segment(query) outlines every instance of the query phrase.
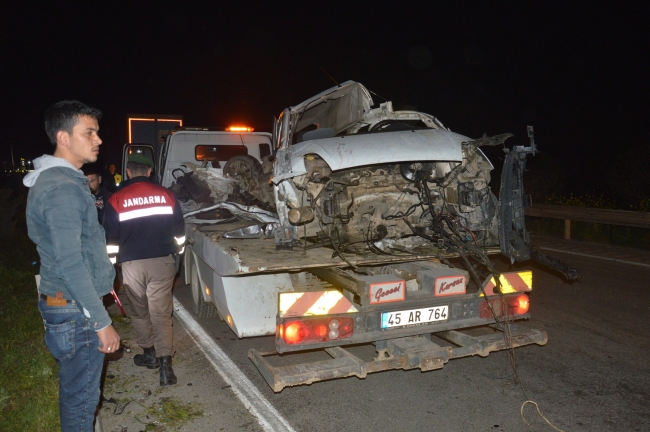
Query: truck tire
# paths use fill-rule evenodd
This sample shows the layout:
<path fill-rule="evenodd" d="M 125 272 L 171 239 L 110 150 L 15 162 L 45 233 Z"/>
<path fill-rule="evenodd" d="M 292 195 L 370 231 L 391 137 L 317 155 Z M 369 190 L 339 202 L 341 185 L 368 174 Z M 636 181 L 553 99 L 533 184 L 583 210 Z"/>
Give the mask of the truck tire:
<path fill-rule="evenodd" d="M 216 307 L 211 303 L 206 302 L 203 296 L 201 284 L 199 279 L 197 266 L 194 261 L 192 261 L 191 268 L 191 285 L 193 305 L 192 312 L 199 318 L 211 318 L 217 315 Z"/>
<path fill-rule="evenodd" d="M 235 156 L 227 161 L 223 169 L 223 175 L 240 180 L 244 185 L 247 190 L 251 182 L 251 181 L 261 176 L 263 173 L 262 165 L 258 160 L 251 156 L 247 155 L 238 155 L 240 156 Z"/>

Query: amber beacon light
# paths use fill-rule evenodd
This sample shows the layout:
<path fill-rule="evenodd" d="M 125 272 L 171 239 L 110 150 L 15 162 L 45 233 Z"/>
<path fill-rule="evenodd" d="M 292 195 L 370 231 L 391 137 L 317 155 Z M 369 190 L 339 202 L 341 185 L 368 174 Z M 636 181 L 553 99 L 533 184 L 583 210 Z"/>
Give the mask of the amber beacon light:
<path fill-rule="evenodd" d="M 254 128 L 245 126 L 230 126 L 226 128 L 226 131 L 235 132 L 253 132 L 254 130 Z"/>

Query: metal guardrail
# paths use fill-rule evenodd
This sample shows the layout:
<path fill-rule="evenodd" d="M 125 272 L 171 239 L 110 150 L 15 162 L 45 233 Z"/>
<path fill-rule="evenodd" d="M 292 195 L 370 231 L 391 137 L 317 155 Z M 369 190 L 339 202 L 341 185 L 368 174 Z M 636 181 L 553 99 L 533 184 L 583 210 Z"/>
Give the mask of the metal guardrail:
<path fill-rule="evenodd" d="M 536 217 L 559 219 L 565 220 L 564 239 L 570 239 L 571 221 L 576 221 L 616 225 L 646 228 L 650 228 L 650 212 L 644 212 L 617 210 L 577 207 L 546 204 L 536 204 L 531 207 L 526 208 L 526 215 Z"/>

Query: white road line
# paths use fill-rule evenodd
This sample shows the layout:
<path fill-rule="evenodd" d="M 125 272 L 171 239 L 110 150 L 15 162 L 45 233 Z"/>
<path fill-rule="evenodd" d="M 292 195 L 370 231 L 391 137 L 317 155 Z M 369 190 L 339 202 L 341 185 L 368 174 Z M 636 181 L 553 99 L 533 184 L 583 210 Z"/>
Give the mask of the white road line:
<path fill-rule="evenodd" d="M 641 263 L 614 258 L 593 255 L 576 252 L 569 251 L 565 250 L 546 247 L 541 247 L 540 245 L 539 249 L 570 254 L 580 256 L 599 259 L 614 262 L 627 264 L 645 267 L 650 267 L 650 264 Z"/>
<path fill-rule="evenodd" d="M 187 330 L 190 336 L 222 377 L 249 411 L 256 416 L 262 428 L 267 431 L 280 432 L 280 431 L 295 432 L 288 422 L 257 389 L 253 384 L 218 346 L 175 297 L 174 299 L 174 315 L 183 325 Z"/>

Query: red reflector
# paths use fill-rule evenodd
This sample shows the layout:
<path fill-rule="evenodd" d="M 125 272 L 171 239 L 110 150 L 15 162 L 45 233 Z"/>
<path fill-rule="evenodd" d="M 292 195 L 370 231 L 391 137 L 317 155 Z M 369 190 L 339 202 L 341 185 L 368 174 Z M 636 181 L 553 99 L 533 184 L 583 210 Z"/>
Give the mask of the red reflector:
<path fill-rule="evenodd" d="M 342 338 L 343 336 L 347 337 L 353 333 L 353 326 L 351 321 L 350 323 L 342 324 L 339 328 L 339 338 Z"/>
<path fill-rule="evenodd" d="M 354 331 L 353 319 L 346 317 L 337 317 L 335 318 L 326 318 L 306 320 L 295 320 L 283 323 L 279 327 L 277 331 L 278 336 L 287 344 L 292 345 L 302 343 L 314 343 L 350 338 Z"/>
<path fill-rule="evenodd" d="M 490 318 L 506 316 L 514 316 L 526 314 L 529 308 L 529 297 L 525 294 L 518 294 L 520 295 L 490 296 L 487 300 L 483 300 L 480 305 L 480 318 Z M 488 299 L 491 306 L 491 310 L 488 304 Z"/>

